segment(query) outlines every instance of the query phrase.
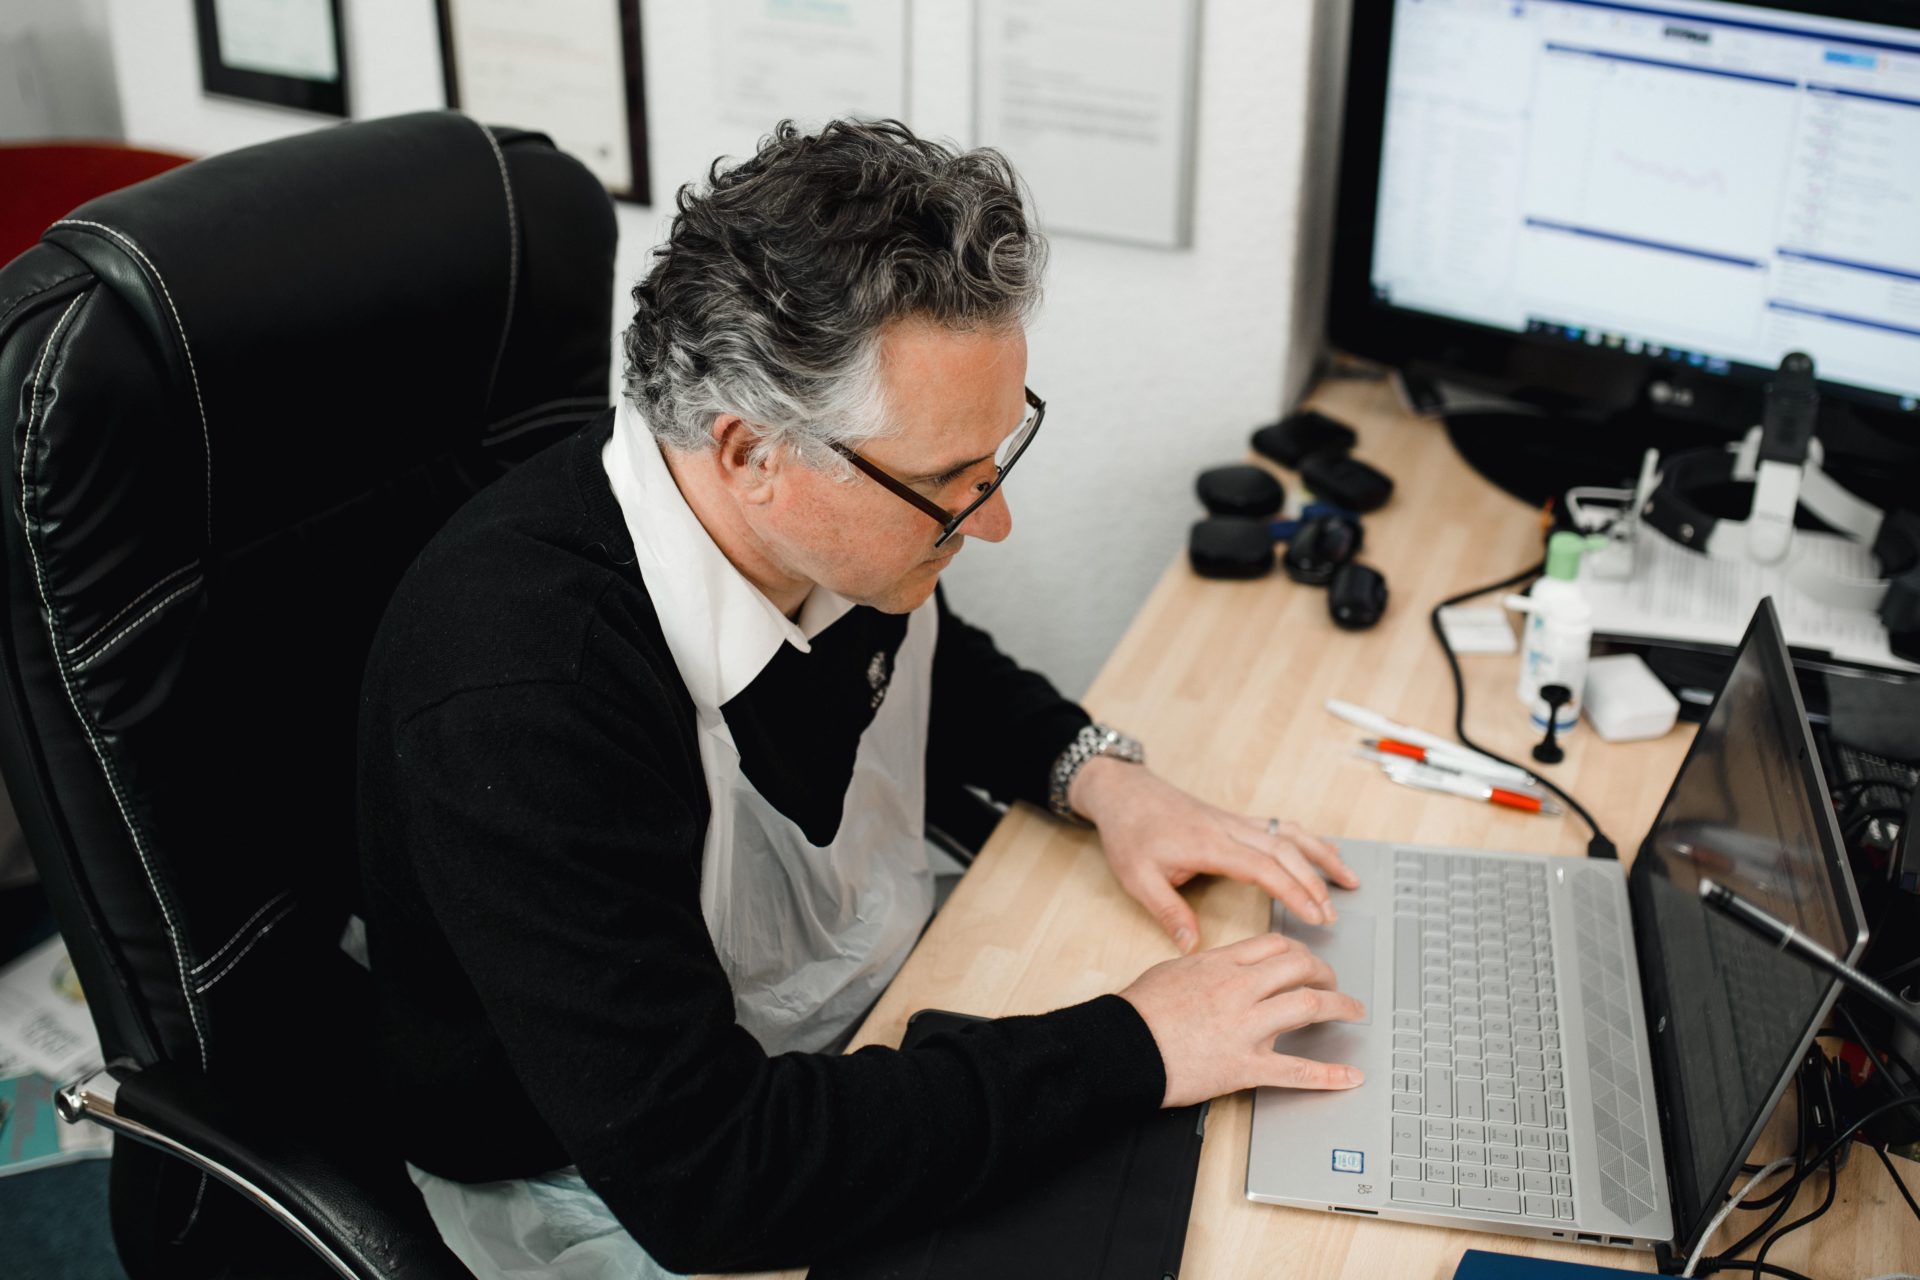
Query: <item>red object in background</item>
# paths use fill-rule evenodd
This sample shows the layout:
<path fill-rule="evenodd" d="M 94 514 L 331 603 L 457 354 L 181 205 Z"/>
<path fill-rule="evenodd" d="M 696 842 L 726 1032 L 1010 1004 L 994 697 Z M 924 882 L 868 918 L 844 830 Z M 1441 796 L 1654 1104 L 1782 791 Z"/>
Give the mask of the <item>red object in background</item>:
<path fill-rule="evenodd" d="M 0 144 L 0 264 L 6 263 L 36 243 L 47 227 L 79 205 L 96 196 L 131 185 L 189 161 L 191 157 L 134 148 L 111 142 L 91 143 Z"/>

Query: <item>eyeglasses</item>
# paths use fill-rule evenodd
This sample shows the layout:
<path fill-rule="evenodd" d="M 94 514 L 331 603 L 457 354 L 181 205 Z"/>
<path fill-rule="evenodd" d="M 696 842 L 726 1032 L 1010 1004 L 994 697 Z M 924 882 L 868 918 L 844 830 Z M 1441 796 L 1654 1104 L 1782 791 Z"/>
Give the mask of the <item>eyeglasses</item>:
<path fill-rule="evenodd" d="M 997 471 L 994 478 L 977 486 L 977 496 L 958 514 L 951 513 L 843 444 L 836 442 L 830 447 L 876 482 L 937 522 L 942 529 L 933 545 L 937 548 L 948 541 L 970 515 L 991 498 L 1037 433 L 1045 412 L 1045 403 L 1028 388 L 1023 388 L 1028 413 L 1016 429 L 1003 440 L 992 457 Z"/>

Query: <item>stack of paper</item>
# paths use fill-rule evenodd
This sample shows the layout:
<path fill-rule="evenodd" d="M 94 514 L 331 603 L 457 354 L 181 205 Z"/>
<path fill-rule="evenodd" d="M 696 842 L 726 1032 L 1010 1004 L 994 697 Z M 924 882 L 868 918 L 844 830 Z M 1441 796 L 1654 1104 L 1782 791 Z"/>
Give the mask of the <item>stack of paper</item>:
<path fill-rule="evenodd" d="M 1825 576 L 1870 579 L 1879 575 L 1875 560 L 1863 545 L 1835 535 L 1796 530 L 1788 559 L 1769 566 L 1747 560 L 1715 559 L 1683 547 L 1644 527 L 1635 541 L 1635 572 L 1625 580 L 1600 579 L 1583 564 L 1580 585 L 1592 606 L 1594 632 L 1612 638 L 1736 648 L 1762 596 L 1772 595 L 1789 646 L 1824 651 L 1838 661 L 1906 672 L 1920 671 L 1920 667 L 1892 655 L 1885 626 L 1871 612 L 1842 609 L 1813 600 L 1790 584 L 1788 569 L 1805 566 Z"/>

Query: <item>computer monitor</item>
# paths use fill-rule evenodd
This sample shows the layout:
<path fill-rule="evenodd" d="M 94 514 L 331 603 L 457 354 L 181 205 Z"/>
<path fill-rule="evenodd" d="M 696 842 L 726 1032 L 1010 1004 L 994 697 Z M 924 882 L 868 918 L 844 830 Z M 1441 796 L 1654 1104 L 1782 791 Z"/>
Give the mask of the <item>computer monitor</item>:
<path fill-rule="evenodd" d="M 1336 347 L 1402 367 L 1410 365 L 1566 407 L 1684 411 L 1721 417 L 1736 432 L 1757 420 L 1759 389 L 1789 350 L 1813 355 L 1824 395 L 1920 432 L 1920 4 L 1843 0 L 1737 4 L 1695 0 L 1355 0 L 1329 326 Z"/>

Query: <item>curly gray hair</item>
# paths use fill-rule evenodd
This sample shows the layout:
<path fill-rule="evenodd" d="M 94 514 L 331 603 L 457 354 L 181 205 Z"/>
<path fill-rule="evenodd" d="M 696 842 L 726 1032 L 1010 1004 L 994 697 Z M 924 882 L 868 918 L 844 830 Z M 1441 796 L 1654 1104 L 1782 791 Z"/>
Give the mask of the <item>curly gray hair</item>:
<path fill-rule="evenodd" d="M 898 121 L 835 121 L 811 136 L 785 120 L 761 141 L 754 156 L 727 169 L 716 159 L 704 189 L 683 185 L 669 234 L 632 296 L 636 311 L 625 336 L 625 393 L 661 441 L 686 452 L 709 448 L 714 416 L 735 413 L 761 429 L 756 457 L 784 445 L 808 466 L 846 469 L 827 445 L 872 439 L 889 431 L 878 378 L 878 339 L 887 323 L 911 316 L 964 332 L 1023 321 L 1038 303 L 1047 246 L 1025 215 L 1020 181 L 1005 157 L 988 148 L 960 151 L 916 136 Z"/>

